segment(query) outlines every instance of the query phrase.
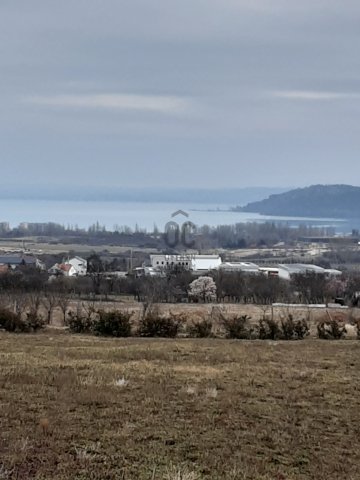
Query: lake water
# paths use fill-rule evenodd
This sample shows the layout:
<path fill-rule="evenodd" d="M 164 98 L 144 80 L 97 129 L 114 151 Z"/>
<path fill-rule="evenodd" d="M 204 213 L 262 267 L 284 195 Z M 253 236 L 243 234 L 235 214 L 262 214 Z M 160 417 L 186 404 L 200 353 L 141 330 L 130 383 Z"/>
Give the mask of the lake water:
<path fill-rule="evenodd" d="M 338 232 L 347 232 L 359 227 L 355 224 L 360 222 L 345 222 L 338 220 L 306 218 L 265 216 L 253 213 L 222 211 L 228 209 L 230 205 L 208 205 L 192 203 L 159 203 L 133 202 L 81 201 L 5 200 L 0 200 L 0 222 L 5 221 L 9 222 L 12 228 L 23 222 L 55 222 L 66 226 L 70 225 L 85 228 L 97 222 L 104 226 L 109 230 L 113 230 L 115 226 L 128 226 L 134 229 L 136 225 L 140 228 L 144 228 L 151 232 L 155 224 L 162 231 L 164 226 L 171 218 L 172 213 L 181 208 L 189 214 L 189 220 L 198 225 L 206 224 L 212 226 L 242 222 L 285 222 L 290 225 L 307 224 L 305 225 L 334 226 Z M 181 223 L 186 220 L 185 217 L 178 216 L 175 220 Z"/>

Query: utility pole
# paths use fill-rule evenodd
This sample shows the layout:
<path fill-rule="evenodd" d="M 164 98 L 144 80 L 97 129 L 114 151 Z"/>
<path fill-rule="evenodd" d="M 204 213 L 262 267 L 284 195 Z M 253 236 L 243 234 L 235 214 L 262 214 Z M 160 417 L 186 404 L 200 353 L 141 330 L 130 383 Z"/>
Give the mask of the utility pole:
<path fill-rule="evenodd" d="M 133 269 L 133 249 L 131 246 L 130 251 L 130 273 L 132 273 Z"/>

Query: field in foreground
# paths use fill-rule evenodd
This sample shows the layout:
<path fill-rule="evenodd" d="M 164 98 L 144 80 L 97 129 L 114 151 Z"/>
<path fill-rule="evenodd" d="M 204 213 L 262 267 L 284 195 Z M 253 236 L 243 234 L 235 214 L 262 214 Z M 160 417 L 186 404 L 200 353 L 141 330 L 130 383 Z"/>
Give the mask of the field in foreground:
<path fill-rule="evenodd" d="M 0 333 L 0 479 L 125 479 L 154 480 L 247 479 L 272 480 L 311 479 L 360 479 L 360 342 L 350 340 L 337 342 L 313 340 L 290 342 L 207 340 L 102 339 L 48 331 L 37 335 L 13 335 Z"/>

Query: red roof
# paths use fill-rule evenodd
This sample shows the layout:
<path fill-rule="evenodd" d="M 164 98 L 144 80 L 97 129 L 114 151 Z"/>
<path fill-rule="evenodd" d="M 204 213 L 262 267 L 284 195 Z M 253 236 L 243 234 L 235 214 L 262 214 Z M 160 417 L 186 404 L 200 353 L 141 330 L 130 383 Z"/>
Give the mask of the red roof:
<path fill-rule="evenodd" d="M 67 272 L 72 268 L 72 265 L 70 264 L 59 264 L 58 267 L 60 269 Z"/>
<path fill-rule="evenodd" d="M 1 265 L 0 263 L 0 274 L 7 273 L 9 269 L 9 266 L 7 265 Z"/>

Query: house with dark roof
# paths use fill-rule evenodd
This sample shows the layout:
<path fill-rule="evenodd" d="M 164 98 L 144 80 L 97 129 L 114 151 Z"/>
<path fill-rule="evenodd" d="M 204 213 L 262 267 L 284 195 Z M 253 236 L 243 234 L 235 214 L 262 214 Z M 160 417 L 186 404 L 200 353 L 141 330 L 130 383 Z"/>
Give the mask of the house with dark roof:
<path fill-rule="evenodd" d="M 30 255 L 0 255 L 0 265 L 5 265 L 12 269 L 23 266 L 26 267 L 33 267 L 42 270 L 46 269 L 44 263 L 35 257 Z"/>

